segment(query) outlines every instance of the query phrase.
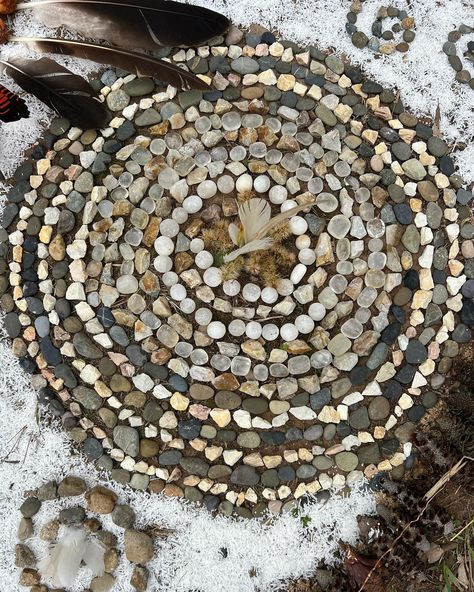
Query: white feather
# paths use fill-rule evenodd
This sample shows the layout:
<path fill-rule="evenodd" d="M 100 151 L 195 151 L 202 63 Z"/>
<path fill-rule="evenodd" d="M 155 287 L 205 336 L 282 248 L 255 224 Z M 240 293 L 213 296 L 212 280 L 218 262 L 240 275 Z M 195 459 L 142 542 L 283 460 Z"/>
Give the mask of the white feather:
<path fill-rule="evenodd" d="M 244 244 L 249 243 L 254 240 L 261 229 L 269 222 L 271 215 L 271 208 L 267 201 L 261 198 L 253 198 L 240 205 L 239 204 L 238 213 L 244 233 Z"/>
<path fill-rule="evenodd" d="M 238 238 L 239 232 L 239 230 L 236 224 L 232 223 L 229 225 L 228 232 L 230 237 L 233 242 L 236 246 L 239 246 Z"/>
<path fill-rule="evenodd" d="M 103 560 L 104 552 L 96 542 L 87 542 L 87 535 L 83 530 L 67 528 L 64 534 L 61 538 L 52 548 L 48 556 L 41 560 L 38 565 L 40 573 L 55 586 L 60 587 L 71 587 L 76 580 L 78 571 L 83 560 L 87 563 L 88 567 L 93 571 L 94 575 L 102 575 L 104 571 L 104 562 Z"/>
<path fill-rule="evenodd" d="M 314 201 L 307 204 L 299 205 L 289 209 L 275 216 L 260 227 L 254 238 L 261 239 L 273 229 L 284 221 L 292 217 L 298 213 L 302 210 L 312 207 L 316 203 Z"/>
<path fill-rule="evenodd" d="M 83 556 L 83 561 L 92 572 L 94 576 L 102 576 L 105 568 L 104 563 L 104 556 L 105 550 L 98 542 L 93 540 L 87 543 L 85 548 L 85 552 Z"/>
<path fill-rule="evenodd" d="M 240 256 L 254 251 L 261 250 L 268 248 L 273 244 L 273 240 L 270 236 L 265 238 L 252 241 L 224 256 L 224 263 L 228 263 L 234 260 Z"/>

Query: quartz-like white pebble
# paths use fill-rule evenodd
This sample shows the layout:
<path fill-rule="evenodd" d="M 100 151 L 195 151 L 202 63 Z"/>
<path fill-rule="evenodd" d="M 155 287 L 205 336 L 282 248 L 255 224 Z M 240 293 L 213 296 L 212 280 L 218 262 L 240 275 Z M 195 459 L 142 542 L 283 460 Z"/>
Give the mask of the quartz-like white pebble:
<path fill-rule="evenodd" d="M 270 178 L 266 175 L 258 175 L 254 180 L 253 184 L 254 188 L 257 193 L 264 193 L 268 191 L 270 187 Z"/>
<path fill-rule="evenodd" d="M 272 287 L 266 287 L 262 290 L 261 295 L 262 301 L 267 304 L 272 304 L 276 302 L 278 298 L 278 293 L 276 289 Z"/>
<path fill-rule="evenodd" d="M 294 288 L 294 284 L 293 283 L 290 279 L 284 278 L 279 278 L 276 284 L 276 288 L 278 292 L 279 295 L 284 296 L 288 296 L 293 293 Z"/>
<path fill-rule="evenodd" d="M 190 314 L 194 312 L 196 308 L 196 303 L 190 298 L 184 298 L 180 304 L 180 310 L 186 314 Z"/>
<path fill-rule="evenodd" d="M 235 319 L 230 322 L 230 323 L 228 327 L 229 333 L 233 336 L 238 337 L 242 336 L 245 332 L 246 328 L 246 325 L 244 321 L 240 319 Z"/>
<path fill-rule="evenodd" d="M 324 318 L 326 314 L 326 310 L 325 308 L 322 304 L 318 303 L 312 303 L 309 308 L 308 311 L 309 316 L 315 321 L 319 321 L 323 319 Z"/>
<path fill-rule="evenodd" d="M 229 175 L 222 175 L 217 181 L 217 186 L 219 191 L 224 194 L 227 194 L 231 193 L 234 189 L 235 185 L 234 179 Z"/>
<path fill-rule="evenodd" d="M 211 322 L 212 318 L 212 311 L 206 308 L 200 308 L 195 311 L 195 320 L 198 325 L 202 325 L 205 326 L 209 324 Z"/>
<path fill-rule="evenodd" d="M 176 236 L 179 232 L 179 224 L 175 220 L 171 219 L 164 219 L 160 225 L 160 232 L 163 237 L 172 237 Z"/>
<path fill-rule="evenodd" d="M 204 241 L 200 238 L 196 238 L 192 239 L 189 246 L 192 253 L 198 253 L 204 250 Z"/>
<path fill-rule="evenodd" d="M 170 296 L 173 300 L 177 301 L 181 301 L 185 298 L 187 294 L 185 286 L 181 284 L 178 283 L 173 285 L 170 288 Z"/>
<path fill-rule="evenodd" d="M 159 255 L 163 255 L 167 256 L 172 254 L 174 250 L 174 242 L 169 237 L 165 236 L 160 236 L 155 240 L 154 245 L 155 250 Z"/>
<path fill-rule="evenodd" d="M 294 268 L 291 273 L 290 278 L 291 282 L 295 285 L 299 284 L 300 282 L 303 278 L 307 271 L 307 267 L 301 263 L 298 263 Z"/>
<path fill-rule="evenodd" d="M 274 341 L 279 335 L 279 330 L 278 326 L 272 323 L 267 323 L 269 324 L 264 324 L 262 330 L 262 337 L 267 341 Z"/>
<path fill-rule="evenodd" d="M 238 178 L 236 182 L 236 188 L 238 193 L 242 193 L 251 191 L 253 186 L 253 182 L 252 178 L 250 174 L 245 173 Z"/>
<path fill-rule="evenodd" d="M 308 334 L 312 332 L 315 326 L 314 320 L 308 315 L 303 314 L 296 317 L 295 321 L 295 325 L 298 331 L 302 334 Z"/>
<path fill-rule="evenodd" d="M 280 329 L 280 334 L 283 340 L 286 341 L 292 341 L 296 339 L 298 335 L 298 330 L 296 326 L 292 323 L 285 323 Z"/>
<path fill-rule="evenodd" d="M 305 248 L 299 251 L 298 255 L 298 259 L 303 265 L 308 266 L 313 264 L 316 260 L 316 254 L 314 250 L 315 249 Z"/>
<path fill-rule="evenodd" d="M 222 282 L 222 272 L 218 268 L 214 267 L 209 267 L 211 268 L 206 269 L 203 275 L 204 282 L 211 287 L 215 287 L 219 286 Z"/>
<path fill-rule="evenodd" d="M 183 224 L 187 221 L 188 217 L 188 212 L 182 207 L 177 207 L 173 210 L 172 215 L 172 219 L 178 223 L 179 224 Z"/>
<path fill-rule="evenodd" d="M 298 236 L 297 237 L 295 241 L 295 245 L 298 250 L 309 249 L 311 245 L 311 238 L 306 234 L 302 234 Z"/>
<path fill-rule="evenodd" d="M 201 197 L 197 195 L 190 195 L 184 199 L 183 204 L 183 208 L 190 214 L 198 213 L 201 209 L 203 204 Z"/>
<path fill-rule="evenodd" d="M 203 250 L 196 254 L 195 261 L 196 265 L 201 269 L 205 270 L 212 266 L 213 262 L 213 257 L 212 255 L 209 251 Z"/>
<path fill-rule="evenodd" d="M 249 339 L 253 339 L 254 340 L 259 339 L 262 333 L 262 328 L 261 323 L 260 323 L 256 321 L 249 321 L 251 322 L 247 323 L 246 330 L 246 334 Z"/>
<path fill-rule="evenodd" d="M 283 186 L 279 185 L 275 185 L 270 188 L 269 194 L 269 199 L 273 204 L 278 205 L 282 204 L 286 201 L 288 194 L 288 190 Z"/>
<path fill-rule="evenodd" d="M 261 288 L 257 285 L 252 283 L 248 283 L 244 285 L 242 290 L 242 294 L 245 300 L 249 302 L 255 302 L 259 299 L 261 292 Z"/>
<path fill-rule="evenodd" d="M 173 262 L 171 258 L 167 256 L 161 255 L 160 255 L 154 259 L 154 266 L 156 270 L 160 273 L 166 273 L 164 272 L 172 271 L 171 270 L 173 266 Z"/>
<path fill-rule="evenodd" d="M 161 278 L 162 281 L 165 286 L 170 287 L 178 283 L 179 279 L 178 275 L 173 271 L 169 271 L 165 273 L 164 273 Z"/>
<path fill-rule="evenodd" d="M 289 222 L 289 226 L 292 233 L 297 236 L 302 235 L 307 231 L 308 225 L 306 221 L 303 217 L 299 216 L 293 216 Z"/>
<path fill-rule="evenodd" d="M 241 286 L 238 280 L 226 280 L 223 284 L 223 290 L 226 295 L 231 296 L 236 296 L 240 291 Z"/>
<path fill-rule="evenodd" d="M 222 322 L 218 321 L 211 321 L 207 327 L 207 333 L 211 338 L 215 339 L 219 339 L 223 338 L 226 333 L 226 327 Z"/>
<path fill-rule="evenodd" d="M 217 186 L 215 182 L 211 180 L 205 180 L 198 185 L 197 189 L 197 193 L 200 198 L 205 199 L 209 199 L 215 195 L 217 191 Z"/>

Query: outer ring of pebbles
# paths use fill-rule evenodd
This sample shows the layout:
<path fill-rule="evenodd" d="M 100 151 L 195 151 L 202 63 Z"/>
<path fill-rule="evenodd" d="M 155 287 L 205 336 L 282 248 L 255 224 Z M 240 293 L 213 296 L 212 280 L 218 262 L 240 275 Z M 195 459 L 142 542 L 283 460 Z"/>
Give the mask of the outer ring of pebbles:
<path fill-rule="evenodd" d="M 415 26 L 415 21 L 405 10 L 401 10 L 393 6 L 382 6 L 378 11 L 376 20 L 372 24 L 371 29 L 372 37 L 370 38 L 363 32 L 358 30 L 356 24 L 358 16 L 362 10 L 363 6 L 363 0 L 354 0 L 347 15 L 346 31 L 350 34 L 353 45 L 360 49 L 367 47 L 376 53 L 387 54 L 391 54 L 397 51 L 403 53 L 408 52 L 410 43 L 415 39 L 415 33 L 413 30 Z M 391 31 L 383 31 L 382 26 L 383 21 L 388 18 L 398 18 L 400 22 L 393 25 Z M 403 31 L 402 40 L 398 43 L 393 42 L 394 37 L 393 33 L 398 33 Z"/>
<path fill-rule="evenodd" d="M 30 587 L 32 592 L 40 589 L 47 592 L 49 581 L 45 584 L 38 569 L 38 558 L 35 554 L 39 539 L 46 545 L 54 544 L 60 536 L 61 528 L 84 529 L 89 535 L 90 539 L 104 548 L 104 574 L 92 578 L 86 589 L 95 592 L 109 592 L 115 584 L 114 573 L 118 566 L 121 558 L 117 549 L 117 538 L 114 533 L 103 528 L 101 517 L 109 516 L 115 528 L 124 529 L 124 549 L 126 559 L 135 565 L 130 581 L 131 586 L 138 592 L 145 592 L 148 587 L 148 570 L 144 565 L 153 558 L 153 538 L 145 532 L 134 529 L 135 513 L 129 505 L 119 503 L 117 495 L 111 490 L 102 486 L 88 487 L 83 479 L 73 476 L 67 476 L 58 483 L 54 481 L 46 482 L 24 501 L 19 510 L 22 517 L 18 526 L 18 542 L 15 548 L 15 566 L 21 569 L 19 582 L 22 587 Z M 46 505 L 53 503 L 60 508 L 56 517 L 45 523 L 41 523 L 41 514 Z"/>
<path fill-rule="evenodd" d="M 463 68 L 462 62 L 457 53 L 457 49 L 456 45 L 463 35 L 473 34 L 474 28 L 465 24 L 461 24 L 458 29 L 450 32 L 448 36 L 448 41 L 445 42 L 443 46 L 443 51 L 447 56 L 450 65 L 456 73 L 455 78 L 460 83 L 469 85 L 474 91 L 474 76 L 467 70 Z M 467 50 L 464 55 L 474 61 L 474 41 L 469 41 L 468 44 Z"/>
<path fill-rule="evenodd" d="M 156 89 L 153 81 L 106 71 L 99 86 L 115 116 L 103 134 L 72 129 L 63 119 L 52 123 L 48 147 L 36 146 L 30 161 L 18 169 L 2 221 L 7 230 L 0 232 L 2 262 L 9 275 L 0 277 L 6 328 L 22 366 L 31 373 L 42 399 L 88 455 L 117 480 L 137 488 L 181 496 L 225 513 L 246 516 L 289 508 L 304 494 L 326 495 L 326 490 L 388 469 L 395 478 L 413 463 L 410 439 L 416 423 L 436 402 L 436 393 L 461 345 L 470 340 L 474 314 L 474 227 L 470 221 L 471 192 L 462 188 L 446 143 L 404 109 L 393 92 L 365 78 L 359 70 L 314 48 L 302 49 L 262 31 L 243 33 L 233 28 L 228 37 L 198 50 L 166 50 L 162 54 L 204 76 L 215 88 L 205 94 Z M 299 215 L 289 245 L 296 252 L 315 250 L 316 260 L 300 267 L 290 292 L 286 277 L 276 303 L 256 301 L 263 292 L 261 278 L 243 275 L 242 295 L 223 298 L 223 285 L 206 285 L 204 275 L 213 265 L 195 263 L 201 250 L 200 231 L 220 219 L 234 221 L 239 188 L 231 190 L 222 182 L 223 176 L 270 199 L 274 214 L 284 205 L 271 200 L 269 186 L 285 188 L 287 202 L 317 197 L 320 207 Z M 262 144 L 268 149 L 300 158 L 299 173 L 265 161 Z M 271 344 L 257 335 L 272 306 L 278 306 L 278 340 Z M 252 161 L 223 162 L 213 156 L 243 147 L 254 152 Z M 183 213 L 183 179 L 200 201 L 215 202 Z M 257 127 L 221 128 L 231 112 Z M 229 338 L 230 318 L 244 322 L 247 335 Z M 179 274 L 173 271 L 177 254 L 185 252 L 190 266 Z M 311 327 L 310 333 L 295 334 L 297 314 Z M 278 120 L 286 133 L 275 134 L 267 119 Z M 196 285 L 188 274 L 191 269 L 200 277 Z"/>

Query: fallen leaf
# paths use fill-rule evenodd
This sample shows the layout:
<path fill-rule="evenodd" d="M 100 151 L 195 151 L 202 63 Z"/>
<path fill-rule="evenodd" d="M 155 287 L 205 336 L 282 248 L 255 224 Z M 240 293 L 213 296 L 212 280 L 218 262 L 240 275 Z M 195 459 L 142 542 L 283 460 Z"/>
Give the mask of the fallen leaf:
<path fill-rule="evenodd" d="M 440 546 L 434 543 L 426 553 L 427 559 L 430 564 L 436 563 L 440 560 L 444 553 L 444 549 Z"/>
<path fill-rule="evenodd" d="M 467 589 L 469 586 L 469 577 L 467 572 L 465 560 L 461 559 L 458 570 L 457 577 L 460 583 L 463 587 Z"/>

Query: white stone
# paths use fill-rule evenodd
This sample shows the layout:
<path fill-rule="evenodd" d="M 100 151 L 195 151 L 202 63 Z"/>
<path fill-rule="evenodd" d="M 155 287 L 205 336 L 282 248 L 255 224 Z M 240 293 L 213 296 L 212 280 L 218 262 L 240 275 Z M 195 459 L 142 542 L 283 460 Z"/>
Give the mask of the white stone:
<path fill-rule="evenodd" d="M 165 236 L 161 236 L 156 239 L 154 243 L 154 247 L 158 255 L 167 256 L 171 255 L 174 250 L 174 242 L 169 237 Z"/>
<path fill-rule="evenodd" d="M 247 325 L 245 330 L 246 336 L 250 339 L 256 340 L 259 339 L 262 334 L 262 327 L 261 323 L 254 321 L 250 321 Z"/>
<path fill-rule="evenodd" d="M 274 341 L 279 335 L 279 329 L 277 325 L 271 323 L 263 325 L 262 334 L 263 338 L 267 341 Z"/>
<path fill-rule="evenodd" d="M 270 178 L 266 175 L 258 175 L 254 180 L 253 184 L 254 188 L 257 193 L 265 193 L 269 190 L 270 186 Z"/>
<path fill-rule="evenodd" d="M 298 330 L 294 324 L 290 323 L 285 323 L 280 329 L 280 334 L 283 340 L 286 341 L 291 341 L 295 340 L 298 336 Z"/>
<path fill-rule="evenodd" d="M 196 265 L 201 269 L 205 270 L 212 266 L 213 262 L 213 257 L 212 255 L 209 251 L 203 250 L 196 254 L 195 261 Z"/>
<path fill-rule="evenodd" d="M 203 275 L 204 282 L 211 287 L 215 287 L 219 286 L 222 282 L 222 272 L 218 268 L 214 267 L 210 267 L 206 269 Z"/>
<path fill-rule="evenodd" d="M 211 321 L 207 327 L 207 333 L 211 338 L 215 339 L 219 339 L 223 338 L 226 333 L 226 327 L 222 322 L 218 321 Z"/>
<path fill-rule="evenodd" d="M 197 253 L 201 252 L 204 248 L 204 241 L 199 238 L 195 238 L 191 240 L 190 245 L 190 251 L 193 253 Z"/>
<path fill-rule="evenodd" d="M 192 195 L 185 198 L 183 202 L 183 207 L 188 213 L 192 214 L 196 213 L 200 211 L 203 203 L 201 198 L 196 195 Z M 201 239 L 192 239 L 195 240 L 203 240 Z"/>
<path fill-rule="evenodd" d="M 283 204 L 286 200 L 288 195 L 288 191 L 285 186 L 275 185 L 270 188 L 269 194 L 269 198 L 272 203 L 278 205 Z"/>
<path fill-rule="evenodd" d="M 298 419 L 303 421 L 307 421 L 315 419 L 317 415 L 313 410 L 305 406 L 297 407 L 290 408 L 289 412 Z"/>
<path fill-rule="evenodd" d="M 77 282 L 74 282 L 68 286 L 65 296 L 67 300 L 86 300 L 84 288 L 82 284 Z"/>
<path fill-rule="evenodd" d="M 308 334 L 312 332 L 315 326 L 315 322 L 310 316 L 306 315 L 299 315 L 295 320 L 295 325 L 298 331 L 302 334 Z"/>
<path fill-rule="evenodd" d="M 261 297 L 264 303 L 268 304 L 272 304 L 276 302 L 278 298 L 278 293 L 274 288 L 270 287 L 266 287 L 262 290 L 261 295 Z"/>
<path fill-rule="evenodd" d="M 304 218 L 296 215 L 291 218 L 289 222 L 289 226 L 292 233 L 297 236 L 302 235 L 306 232 L 308 228 L 308 224 Z"/>
<path fill-rule="evenodd" d="M 319 321 L 323 319 L 324 318 L 326 314 L 326 310 L 324 306 L 322 304 L 318 303 L 314 303 L 309 306 L 308 312 L 309 316 L 315 321 Z"/>
<path fill-rule="evenodd" d="M 132 380 L 135 387 L 140 391 L 145 393 L 151 391 L 154 386 L 154 382 L 152 378 L 145 373 L 141 373 L 133 377 Z"/>
<path fill-rule="evenodd" d="M 155 258 L 153 264 L 157 272 L 164 273 L 171 271 L 172 267 L 173 267 L 173 263 L 172 259 L 168 256 L 163 255 L 159 255 L 159 256 Z"/>
<path fill-rule="evenodd" d="M 307 272 L 307 268 L 304 264 L 298 263 L 294 268 L 290 276 L 290 281 L 294 284 L 292 285 L 297 285 L 303 278 Z"/>

